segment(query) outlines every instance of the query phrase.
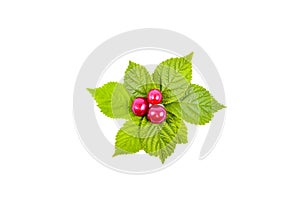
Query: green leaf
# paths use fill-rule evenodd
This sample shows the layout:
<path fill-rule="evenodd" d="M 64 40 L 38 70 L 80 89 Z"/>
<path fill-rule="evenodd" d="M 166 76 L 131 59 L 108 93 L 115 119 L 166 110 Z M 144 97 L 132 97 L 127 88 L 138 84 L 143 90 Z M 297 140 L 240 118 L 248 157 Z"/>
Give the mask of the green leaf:
<path fill-rule="evenodd" d="M 96 102 L 102 113 L 103 113 L 107 116 L 113 118 L 117 118 L 130 119 L 130 112 L 129 108 L 131 104 L 130 103 L 130 97 L 124 86 L 122 84 L 115 82 L 110 82 L 106 84 L 99 88 L 91 89 L 87 89 L 91 94 Z"/>
<path fill-rule="evenodd" d="M 187 138 L 188 132 L 188 130 L 184 122 L 182 121 L 177 133 L 175 138 L 176 140 L 174 141 L 178 144 L 186 144 L 188 141 L 188 136 Z"/>
<path fill-rule="evenodd" d="M 132 121 L 127 121 L 123 126 L 118 132 L 116 136 L 115 147 L 115 152 L 113 156 L 115 156 L 123 154 L 132 154 L 137 152 L 141 150 L 142 148 L 140 139 L 138 135 L 140 126 Z"/>
<path fill-rule="evenodd" d="M 119 84 L 121 83 L 117 84 L 112 95 L 111 104 L 114 118 L 117 118 L 130 119 L 132 114 L 131 107 L 132 104 L 131 99 L 123 84 Z"/>
<path fill-rule="evenodd" d="M 191 62 L 193 57 L 193 53 L 194 54 L 192 51 L 191 53 L 183 57 L 188 61 Z"/>
<path fill-rule="evenodd" d="M 175 60 L 163 62 L 157 66 L 153 74 L 153 80 L 155 84 L 159 87 L 162 93 L 163 97 L 163 102 L 161 103 L 165 104 L 176 101 L 181 97 L 183 96 L 189 84 L 189 80 L 185 78 L 186 77 L 182 74 L 186 71 L 177 71 L 181 69 L 176 67 L 176 58 Z M 186 74 L 192 73 L 187 70 Z M 186 60 L 184 59 L 182 58 L 182 60 Z M 174 63 L 171 62 L 174 61 Z"/>
<path fill-rule="evenodd" d="M 178 144 L 183 144 L 187 143 L 187 128 L 183 120 L 181 120 L 181 123 L 176 124 L 178 129 L 177 133 L 176 134 L 175 140 L 174 142 Z M 179 119 L 182 119 L 182 114 L 183 115 L 182 109 L 180 104 L 171 103 L 171 104 L 164 105 L 168 115 L 171 115 L 171 117 L 175 117 L 174 116 Z"/>
<path fill-rule="evenodd" d="M 167 114 L 171 114 L 177 117 L 178 118 L 182 118 L 183 113 L 182 110 L 181 106 L 180 104 L 170 103 L 172 104 L 167 104 L 164 106 L 167 113 Z"/>
<path fill-rule="evenodd" d="M 181 125 L 181 119 L 171 114 L 168 114 L 167 117 L 166 121 L 162 123 L 162 125 L 160 131 L 157 131 L 154 135 L 151 133 L 152 137 L 147 137 L 142 139 L 142 144 L 144 151 L 150 155 L 156 156 L 160 158 L 161 162 L 164 163 L 167 157 L 169 157 L 174 151 L 176 144 L 177 141 L 179 141 L 178 138 L 183 138 L 180 136 L 177 137 L 178 130 Z"/>
<path fill-rule="evenodd" d="M 176 71 L 175 72 L 179 73 L 186 79 L 189 84 L 192 78 L 192 65 L 191 61 L 193 56 L 193 52 L 192 52 L 186 56 L 183 57 L 171 58 L 164 61 L 157 66 L 157 68 L 166 67 L 166 66 L 171 68 Z"/>
<path fill-rule="evenodd" d="M 155 86 L 152 80 L 151 76 L 145 67 L 143 66 L 130 61 L 125 73 L 124 82 L 124 84 L 128 92 L 135 97 L 146 97 L 148 93 L 150 90 L 155 88 Z"/>
<path fill-rule="evenodd" d="M 96 89 L 88 88 L 87 87 L 88 92 L 94 97 L 94 96 Z"/>
<path fill-rule="evenodd" d="M 153 74 L 153 81 L 162 92 L 163 96 L 163 104 L 167 104 L 173 102 L 178 101 L 179 98 L 183 96 L 185 91 L 190 83 L 192 78 L 192 65 L 191 61 L 193 56 L 193 52 L 192 52 L 186 56 L 177 58 L 171 58 L 164 61 L 157 66 Z"/>
<path fill-rule="evenodd" d="M 195 84 L 191 84 L 189 88 L 186 90 L 185 95 L 183 98 L 181 98 L 179 103 L 173 103 L 176 104 L 180 104 L 182 111 L 183 115 L 183 119 L 190 123 L 202 125 L 207 123 L 210 122 L 213 117 L 213 113 L 219 109 L 221 109 L 223 105 L 219 104 L 211 95 L 206 89 L 200 86 Z"/>
<path fill-rule="evenodd" d="M 139 134 L 140 138 L 145 139 L 145 138 L 149 138 L 157 134 L 159 134 L 164 124 L 165 123 L 158 124 L 154 124 L 149 121 L 148 121 L 146 117 L 144 117 L 141 122 L 140 125 L 140 129 Z"/>
<path fill-rule="evenodd" d="M 212 97 L 212 112 L 214 112 L 214 113 L 224 108 L 225 108 L 227 107 L 219 103 L 216 99 Z"/>

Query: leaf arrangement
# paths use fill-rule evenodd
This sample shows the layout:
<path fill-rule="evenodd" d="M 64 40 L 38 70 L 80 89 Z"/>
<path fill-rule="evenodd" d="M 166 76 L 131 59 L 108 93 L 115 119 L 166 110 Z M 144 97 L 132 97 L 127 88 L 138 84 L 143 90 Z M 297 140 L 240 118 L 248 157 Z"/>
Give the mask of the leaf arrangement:
<path fill-rule="evenodd" d="M 173 153 L 177 144 L 184 144 L 188 142 L 187 135 L 188 131 L 184 121 L 197 125 L 203 125 L 211 121 L 215 112 L 225 107 L 216 100 L 206 89 L 201 86 L 191 83 L 192 77 L 192 62 L 193 52 L 188 55 L 183 57 L 171 58 L 164 61 L 157 66 L 152 76 L 145 67 L 136 63 L 130 61 L 124 76 L 124 83 L 113 82 L 109 82 L 101 87 L 93 89 L 88 89 L 96 102 L 102 113 L 111 118 L 120 119 L 125 119 L 126 121 L 117 133 L 116 138 L 114 156 L 125 154 L 133 154 L 143 150 L 149 155 L 159 157 L 162 163 Z M 135 115 L 132 110 L 132 105 L 135 99 L 140 97 L 147 98 L 148 92 L 154 89 L 159 90 L 162 95 L 162 102 L 159 104 L 166 110 L 166 117 L 164 121 L 158 124 L 152 123 L 146 115 L 142 116 Z"/>

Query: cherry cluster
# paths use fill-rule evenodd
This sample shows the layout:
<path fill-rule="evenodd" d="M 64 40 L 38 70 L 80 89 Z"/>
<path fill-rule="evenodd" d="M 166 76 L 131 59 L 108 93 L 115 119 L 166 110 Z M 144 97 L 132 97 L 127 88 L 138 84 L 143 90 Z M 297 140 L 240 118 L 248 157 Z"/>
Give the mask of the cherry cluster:
<path fill-rule="evenodd" d="M 162 101 L 162 96 L 161 92 L 157 89 L 153 89 L 148 92 L 147 98 L 139 97 L 135 98 L 132 104 L 132 109 L 133 113 L 137 116 L 143 116 L 147 115 L 148 120 L 153 123 L 156 124 L 162 123 L 166 118 L 166 111 L 164 107 L 160 104 Z"/>

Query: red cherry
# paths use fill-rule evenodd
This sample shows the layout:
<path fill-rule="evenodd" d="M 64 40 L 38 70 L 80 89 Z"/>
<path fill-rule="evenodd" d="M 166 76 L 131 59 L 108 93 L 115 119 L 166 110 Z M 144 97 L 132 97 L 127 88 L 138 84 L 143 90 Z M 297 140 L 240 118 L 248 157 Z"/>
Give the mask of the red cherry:
<path fill-rule="evenodd" d="M 147 116 L 148 120 L 155 124 L 159 124 L 163 122 L 166 118 L 166 111 L 163 106 L 157 105 L 152 105 L 152 106 L 149 110 Z"/>
<path fill-rule="evenodd" d="M 147 113 L 148 109 L 148 103 L 146 99 L 146 98 L 139 97 L 135 99 L 132 104 L 132 110 L 135 115 L 139 116 L 143 116 Z"/>
<path fill-rule="evenodd" d="M 152 104 L 157 104 L 161 103 L 162 99 L 162 95 L 160 91 L 157 89 L 153 89 L 149 91 L 147 97 L 148 102 Z"/>

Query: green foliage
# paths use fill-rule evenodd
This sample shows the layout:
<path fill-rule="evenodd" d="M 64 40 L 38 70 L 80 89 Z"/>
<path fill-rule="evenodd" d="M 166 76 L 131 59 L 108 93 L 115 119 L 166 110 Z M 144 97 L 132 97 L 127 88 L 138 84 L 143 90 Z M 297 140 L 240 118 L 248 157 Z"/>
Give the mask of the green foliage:
<path fill-rule="evenodd" d="M 173 153 L 177 144 L 184 144 L 188 142 L 187 131 L 188 131 L 184 121 L 198 125 L 202 125 L 211 121 L 216 112 L 226 107 L 219 103 L 206 89 L 201 86 L 191 83 L 192 77 L 192 60 L 193 52 L 186 56 L 177 58 L 171 58 L 164 61 L 158 65 L 152 75 L 143 66 L 130 61 L 125 73 L 124 80 L 124 84 L 114 82 L 110 82 L 99 88 L 92 89 L 88 89 L 96 102 L 102 113 L 111 118 L 121 118 L 127 120 L 117 134 L 115 142 L 115 152 L 113 156 L 124 154 L 133 154 L 141 150 L 143 150 L 150 155 L 159 157 L 162 163 Z M 131 111 L 131 104 L 134 98 L 139 97 L 146 97 L 148 92 L 155 88 L 160 89 L 163 96 L 163 101 L 162 103 L 166 110 L 167 114 L 166 120 L 160 124 L 154 124 L 147 120 L 146 116 L 142 117 L 135 116 Z"/>

